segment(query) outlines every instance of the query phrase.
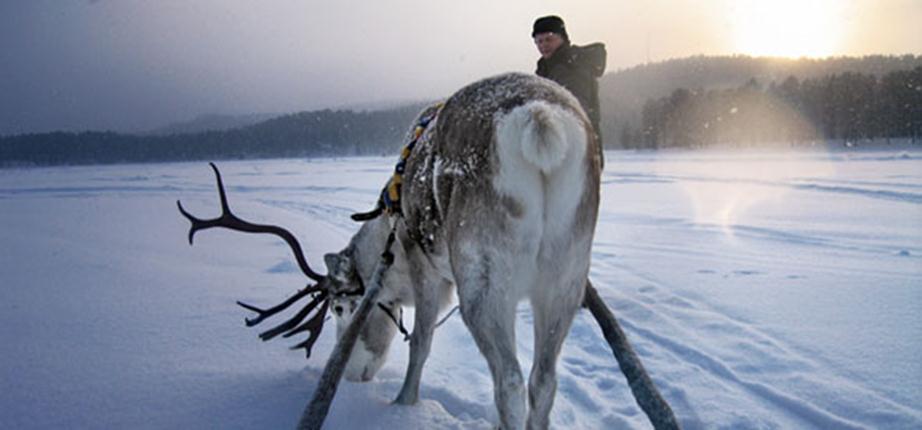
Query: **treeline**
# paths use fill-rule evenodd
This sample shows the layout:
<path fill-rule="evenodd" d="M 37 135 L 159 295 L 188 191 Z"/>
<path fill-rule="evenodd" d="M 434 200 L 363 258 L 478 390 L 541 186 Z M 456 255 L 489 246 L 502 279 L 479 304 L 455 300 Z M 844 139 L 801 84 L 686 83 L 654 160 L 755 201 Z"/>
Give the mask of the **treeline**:
<path fill-rule="evenodd" d="M 193 160 L 338 156 L 373 154 L 396 154 L 403 142 L 410 123 L 423 106 L 414 105 L 385 111 L 359 112 L 348 110 L 323 110 L 286 115 L 250 126 L 231 130 L 157 136 L 142 136 L 109 132 L 60 132 L 0 137 L 0 165 L 37 165 L 135 163 Z"/>
<path fill-rule="evenodd" d="M 620 148 L 636 146 L 636 141 L 622 142 L 622 137 L 631 137 L 641 130 L 644 107 L 651 99 L 656 100 L 669 96 L 678 89 L 684 88 L 698 93 L 713 90 L 737 89 L 752 79 L 766 86 L 773 82 L 782 83 L 791 75 L 801 82 L 848 73 L 856 73 L 881 78 L 891 72 L 911 70 L 922 65 L 922 56 L 908 55 L 895 56 L 873 55 L 858 57 L 835 57 L 819 59 L 802 58 L 798 59 L 736 55 L 732 56 L 697 56 L 640 65 L 606 74 L 600 81 L 600 96 L 602 104 L 602 133 L 605 144 L 610 148 Z"/>
<path fill-rule="evenodd" d="M 791 75 L 780 83 L 772 81 L 766 87 L 753 78 L 740 87 L 728 89 L 676 89 L 669 96 L 648 100 L 642 109 L 642 121 L 638 128 L 628 126 L 622 129 L 620 140 L 625 147 L 654 149 L 676 147 L 691 148 L 719 145 L 731 146 L 776 145 L 788 146 L 831 139 L 854 142 L 862 139 L 883 138 L 910 138 L 914 141 L 922 139 L 922 66 L 910 70 L 894 71 L 881 76 L 849 72 L 802 80 Z"/>
<path fill-rule="evenodd" d="M 922 98 L 922 57 L 908 55 L 801 59 L 701 56 L 647 64 L 608 73 L 599 81 L 602 106 L 602 137 L 607 148 L 642 148 L 697 147 L 718 144 L 750 145 L 772 142 L 787 143 L 826 139 L 852 139 L 886 137 L 920 137 Z M 0 165 L 48 165 L 292 157 L 303 157 L 396 154 L 404 143 L 407 128 L 425 104 L 419 104 L 377 111 L 327 110 L 289 114 L 235 129 L 163 135 L 136 135 L 107 132 L 59 132 L 0 137 Z"/>

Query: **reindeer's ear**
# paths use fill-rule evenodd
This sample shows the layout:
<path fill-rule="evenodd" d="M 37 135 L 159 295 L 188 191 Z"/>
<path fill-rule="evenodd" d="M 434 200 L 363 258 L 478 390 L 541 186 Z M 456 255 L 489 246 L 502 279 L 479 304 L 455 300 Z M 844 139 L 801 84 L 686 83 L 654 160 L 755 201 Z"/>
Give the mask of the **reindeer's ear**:
<path fill-rule="evenodd" d="M 353 275 L 354 267 L 352 256 L 349 252 L 344 251 L 339 253 L 329 253 L 324 256 L 324 261 L 327 267 L 328 276 L 338 280 L 340 282 L 348 282 Z"/>
<path fill-rule="evenodd" d="M 337 253 L 328 253 L 324 255 L 324 261 L 327 268 L 327 273 L 332 274 L 338 270 L 342 257 Z"/>

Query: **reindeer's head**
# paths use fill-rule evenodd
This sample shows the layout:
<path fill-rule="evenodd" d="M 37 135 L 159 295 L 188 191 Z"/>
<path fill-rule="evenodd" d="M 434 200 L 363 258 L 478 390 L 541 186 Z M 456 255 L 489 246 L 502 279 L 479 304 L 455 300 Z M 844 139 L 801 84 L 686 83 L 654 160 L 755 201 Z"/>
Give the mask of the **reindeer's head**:
<path fill-rule="evenodd" d="M 352 320 L 366 292 L 365 286 L 369 283 L 380 256 L 389 245 L 389 224 L 381 217 L 366 222 L 343 251 L 324 256 L 328 271 L 327 275 L 321 275 L 311 269 L 296 238 L 288 231 L 278 226 L 253 224 L 239 218 L 230 211 L 220 173 L 215 164 L 210 164 L 215 173 L 222 207 L 222 215 L 213 219 L 199 219 L 189 213 L 177 202 L 180 211 L 192 224 L 188 237 L 191 244 L 197 231 L 215 227 L 223 227 L 243 232 L 272 234 L 280 237 L 290 246 L 303 273 L 316 283 L 301 290 L 281 304 L 268 309 L 262 309 L 238 301 L 239 305 L 258 314 L 255 318 L 246 318 L 246 326 L 255 326 L 267 318 L 286 309 L 304 297 L 312 298 L 295 316 L 283 323 L 260 334 L 260 338 L 265 341 L 281 335 L 286 338 L 305 331 L 309 332 L 309 338 L 291 348 L 304 349 L 309 359 L 312 347 L 321 333 L 328 311 L 332 306 L 337 325 L 337 336 L 341 338 Z M 385 296 L 382 308 L 376 306 L 363 322 L 356 343 L 356 348 L 351 355 L 343 375 L 350 381 L 369 381 L 385 362 L 390 344 L 396 332 L 396 327 L 384 309 L 399 309 L 399 304 Z"/>
<path fill-rule="evenodd" d="M 338 337 L 342 337 L 346 329 L 352 321 L 366 292 L 365 286 L 370 283 L 378 260 L 387 240 L 386 224 L 382 218 L 366 222 L 345 249 L 337 253 L 326 254 L 324 258 L 331 297 L 331 306 L 336 323 Z M 400 303 L 387 293 L 377 300 L 379 304 L 371 312 L 363 325 L 354 349 L 350 357 L 343 375 L 349 381 L 369 381 L 386 361 L 390 345 L 397 331 L 397 324 L 391 319 L 395 312 L 400 312 Z M 380 234 L 384 230 L 384 237 Z"/>

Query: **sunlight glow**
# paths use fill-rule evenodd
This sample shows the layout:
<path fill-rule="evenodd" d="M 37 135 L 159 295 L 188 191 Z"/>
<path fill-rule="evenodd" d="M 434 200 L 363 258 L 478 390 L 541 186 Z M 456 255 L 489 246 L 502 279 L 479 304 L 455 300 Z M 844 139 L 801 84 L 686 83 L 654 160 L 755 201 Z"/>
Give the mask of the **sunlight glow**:
<path fill-rule="evenodd" d="M 761 212 L 763 217 L 787 204 L 786 198 L 804 178 L 826 178 L 835 176 L 835 168 L 831 163 L 789 154 L 761 152 L 743 153 L 726 153 L 721 161 L 721 152 L 711 153 L 714 162 L 702 165 L 691 158 L 687 163 L 678 162 L 663 169 L 673 175 L 680 171 L 682 188 L 687 193 L 694 212 L 694 221 L 697 225 L 715 227 L 729 237 L 733 237 L 735 227 L 748 225 L 749 214 Z"/>
<path fill-rule="evenodd" d="M 730 20 L 733 27 L 736 50 L 741 53 L 754 56 L 803 57 L 824 57 L 834 55 L 840 47 L 844 24 L 840 18 L 843 12 L 843 2 L 835 0 L 740 0 L 733 3 Z"/>

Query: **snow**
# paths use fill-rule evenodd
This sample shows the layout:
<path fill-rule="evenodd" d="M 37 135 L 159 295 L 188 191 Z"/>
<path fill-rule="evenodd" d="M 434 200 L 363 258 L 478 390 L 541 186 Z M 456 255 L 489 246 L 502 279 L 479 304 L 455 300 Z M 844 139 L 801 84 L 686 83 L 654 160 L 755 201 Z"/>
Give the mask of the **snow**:
<path fill-rule="evenodd" d="M 922 152 L 711 153 L 707 152 L 608 153 L 591 277 L 618 317 L 648 369 L 685 428 L 922 428 L 922 177 Z M 262 343 L 242 322 L 249 313 L 233 304 L 238 300 L 269 307 L 305 284 L 284 243 L 275 238 L 212 230 L 199 233 L 192 248 L 186 243 L 188 224 L 175 209 L 176 198 L 197 216 L 216 216 L 219 208 L 211 171 L 204 162 L 0 170 L 0 274 L 0 429 L 72 428 L 294 428 L 334 342 L 334 327 L 327 327 L 309 360 L 289 349 L 295 338 Z M 232 208 L 246 220 L 284 225 L 297 234 L 315 268 L 322 270 L 322 254 L 341 249 L 357 226 L 347 215 L 370 209 L 393 167 L 394 157 L 220 162 Z M 423 379 L 420 404 L 410 407 L 389 405 L 401 386 L 408 345 L 395 339 L 388 363 L 371 383 L 342 383 L 328 419 L 328 429 L 492 428 L 496 421 L 489 372 L 457 313 L 438 329 Z M 560 357 L 558 393 L 551 420 L 554 428 L 649 428 L 589 313 L 580 312 Z M 531 359 L 531 318 L 527 305 L 521 305 L 517 321 L 519 357 L 527 376 Z"/>

